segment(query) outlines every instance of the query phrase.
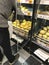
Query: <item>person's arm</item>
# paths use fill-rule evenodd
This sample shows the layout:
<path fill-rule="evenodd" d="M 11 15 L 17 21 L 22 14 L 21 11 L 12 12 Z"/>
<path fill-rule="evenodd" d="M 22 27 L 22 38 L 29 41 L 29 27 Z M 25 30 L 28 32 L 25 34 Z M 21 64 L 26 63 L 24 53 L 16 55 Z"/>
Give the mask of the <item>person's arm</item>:
<path fill-rule="evenodd" d="M 8 17 L 11 15 L 12 11 L 12 7 L 11 0 L 0 0 L 0 27 L 8 27 Z"/>

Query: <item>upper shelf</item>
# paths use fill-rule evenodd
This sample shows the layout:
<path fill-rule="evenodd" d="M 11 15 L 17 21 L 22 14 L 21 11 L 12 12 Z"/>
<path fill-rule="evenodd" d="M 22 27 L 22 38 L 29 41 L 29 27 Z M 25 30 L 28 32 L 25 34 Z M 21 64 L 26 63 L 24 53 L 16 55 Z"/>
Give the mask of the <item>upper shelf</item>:
<path fill-rule="evenodd" d="M 26 7 L 22 6 L 20 6 L 20 7 L 16 9 L 17 13 L 17 14 L 21 15 L 25 16 L 24 15 L 28 16 L 32 16 L 32 13 L 33 9 L 31 8 Z"/>
<path fill-rule="evenodd" d="M 31 16 L 32 16 L 32 8 L 28 8 L 21 6 L 21 11 L 22 11 L 24 15 Z"/>
<path fill-rule="evenodd" d="M 49 0 L 41 0 L 40 4 L 43 5 L 49 5 Z"/>
<path fill-rule="evenodd" d="M 37 13 L 37 18 L 49 20 L 49 11 L 42 11 L 38 10 Z"/>
<path fill-rule="evenodd" d="M 34 3 L 34 0 L 17 0 L 18 3 L 21 3 L 32 4 Z M 40 3 L 42 5 L 49 5 L 49 0 L 41 0 Z"/>
<path fill-rule="evenodd" d="M 29 4 L 33 4 L 34 0 L 17 0 L 18 3 L 24 3 Z"/>
<path fill-rule="evenodd" d="M 39 14 L 37 14 L 37 18 L 49 20 L 49 15 Z"/>

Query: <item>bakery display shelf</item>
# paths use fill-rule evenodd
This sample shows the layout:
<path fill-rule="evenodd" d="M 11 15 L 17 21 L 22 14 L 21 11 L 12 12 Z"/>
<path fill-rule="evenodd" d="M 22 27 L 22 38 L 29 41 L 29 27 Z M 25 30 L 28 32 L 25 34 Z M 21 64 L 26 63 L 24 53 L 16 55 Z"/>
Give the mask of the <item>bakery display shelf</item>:
<path fill-rule="evenodd" d="M 33 4 L 34 0 L 17 0 L 17 3 L 24 3 L 29 4 Z"/>
<path fill-rule="evenodd" d="M 23 15 L 24 17 L 24 15 L 28 16 L 32 16 L 32 12 L 33 10 L 34 9 L 23 6 L 19 6 L 21 7 L 17 8 L 17 14 L 19 15 Z"/>
<path fill-rule="evenodd" d="M 45 65 L 49 65 L 49 63 L 46 61 L 44 61 L 36 55 L 34 53 L 36 50 L 40 48 L 41 49 L 43 49 L 39 46 L 36 45 L 38 44 L 36 44 L 32 42 L 30 43 L 29 43 L 23 48 L 32 55 L 33 55 L 37 58 L 45 64 L 43 65 L 47 64 Z M 29 46 L 29 47 L 28 48 L 28 46 Z"/>
<path fill-rule="evenodd" d="M 21 2 L 19 4 L 26 4 L 26 5 L 32 5 L 33 3 L 28 3 L 28 2 Z M 18 3 L 18 2 L 17 2 Z"/>
<path fill-rule="evenodd" d="M 49 45 L 49 40 L 42 38 L 37 35 L 36 36 L 37 41 L 43 42 L 44 43 L 48 45 Z"/>
<path fill-rule="evenodd" d="M 17 1 L 18 4 L 27 5 L 32 6 L 33 4 L 34 3 L 29 3 L 25 2 L 21 3 L 23 2 L 19 3 Z"/>
<path fill-rule="evenodd" d="M 22 48 L 26 47 L 27 43 L 28 45 L 29 39 L 24 39 L 24 41 L 20 44 L 19 42 L 19 46 Z"/>
<path fill-rule="evenodd" d="M 27 12 L 23 11 L 20 11 L 23 13 L 17 13 L 17 15 L 20 15 L 30 17 L 28 16 L 32 17 L 32 11 Z"/>
<path fill-rule="evenodd" d="M 11 39 L 12 39 L 20 43 L 21 43 L 25 40 L 24 39 L 20 37 L 17 35 L 15 35 L 17 34 L 13 32 Z"/>
<path fill-rule="evenodd" d="M 21 3 L 25 4 L 23 3 L 29 4 L 33 4 L 35 2 L 32 0 L 33 1 L 30 0 L 30 2 L 28 1 L 22 0 L 19 2 L 17 3 Z M 40 5 L 49 5 L 49 0 L 41 0 L 40 3 Z"/>
<path fill-rule="evenodd" d="M 24 15 L 28 16 L 32 16 L 32 12 L 28 13 L 23 12 Z"/>
<path fill-rule="evenodd" d="M 26 7 L 33 8 L 33 4 L 29 4 L 23 3 L 19 3 L 17 4 L 22 5 Z"/>
<path fill-rule="evenodd" d="M 37 32 L 34 36 L 36 40 L 42 42 L 47 45 L 49 45 L 49 32 L 42 29 L 46 27 L 43 27 L 43 28 L 38 31 L 40 32 Z"/>
<path fill-rule="evenodd" d="M 35 44 L 39 45 L 40 46 L 49 51 L 49 41 L 48 37 L 49 39 L 49 34 L 48 29 L 49 31 L 49 26 L 47 25 L 45 26 L 41 26 L 40 30 L 39 28 L 38 30 L 34 35 L 33 37 L 32 35 L 32 37 L 34 41 L 32 41 L 36 43 Z M 36 41 L 37 42 L 35 42 L 35 41 Z"/>
<path fill-rule="evenodd" d="M 20 20 L 22 19 L 23 21 L 25 19 L 31 21 L 32 17 L 32 16 L 21 15 L 17 14 L 17 19 Z"/>
<path fill-rule="evenodd" d="M 49 5 L 40 5 L 39 3 L 39 7 L 37 11 L 37 18 L 39 18 L 49 20 Z"/>
<path fill-rule="evenodd" d="M 48 20 L 49 20 L 49 15 L 39 14 L 37 14 L 37 18 Z"/>
<path fill-rule="evenodd" d="M 22 16 L 20 15 L 28 17 L 32 17 L 32 11 L 30 14 L 23 12 L 23 14 L 19 13 L 21 14 L 17 13 L 17 15 L 19 15 Z"/>
<path fill-rule="evenodd" d="M 41 0 L 40 3 L 42 5 L 49 5 L 49 0 Z"/>
<path fill-rule="evenodd" d="M 24 39 L 27 39 L 28 37 L 28 32 L 25 31 L 16 27 L 13 27 L 14 30 L 13 31 L 15 34 Z"/>
<path fill-rule="evenodd" d="M 32 42 L 34 43 L 46 51 L 49 52 L 49 45 L 42 42 L 38 40 L 35 40 L 34 38 L 34 41 L 32 37 Z"/>

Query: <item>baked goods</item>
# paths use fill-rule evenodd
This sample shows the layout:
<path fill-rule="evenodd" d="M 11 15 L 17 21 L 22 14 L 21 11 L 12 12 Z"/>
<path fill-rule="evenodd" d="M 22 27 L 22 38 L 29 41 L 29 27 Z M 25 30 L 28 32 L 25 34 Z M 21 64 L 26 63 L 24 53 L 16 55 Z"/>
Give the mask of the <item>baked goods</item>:
<path fill-rule="evenodd" d="M 49 34 L 49 29 L 48 32 Z"/>
<path fill-rule="evenodd" d="M 47 31 L 47 27 L 44 27 L 43 30 Z"/>
<path fill-rule="evenodd" d="M 43 38 L 46 39 L 47 39 L 47 35 L 43 35 Z"/>
<path fill-rule="evenodd" d="M 29 31 L 31 28 L 31 23 L 33 22 L 29 21 L 28 21 L 24 19 L 20 24 L 20 20 L 16 20 L 12 23 L 13 27 L 14 27 L 18 28 L 27 32 L 29 32 Z"/>
<path fill-rule="evenodd" d="M 32 12 L 32 10 L 31 12 L 28 8 L 21 5 L 20 8 L 22 12 L 26 15 L 30 16 Z"/>
<path fill-rule="evenodd" d="M 48 42 L 49 41 L 49 37 L 47 37 Z"/>
<path fill-rule="evenodd" d="M 48 31 L 49 30 L 49 26 L 47 26 Z"/>
<path fill-rule="evenodd" d="M 40 37 L 42 37 L 42 34 L 37 35 Z"/>
<path fill-rule="evenodd" d="M 45 26 L 47 27 L 43 27 L 40 31 L 38 35 L 40 37 L 44 39 L 49 41 L 49 26 Z"/>
<path fill-rule="evenodd" d="M 41 30 L 40 32 L 41 34 L 45 34 L 47 32 L 45 30 Z"/>
<path fill-rule="evenodd" d="M 29 0 L 29 3 L 32 4 L 32 0 Z"/>
<path fill-rule="evenodd" d="M 49 32 L 47 32 L 46 35 L 49 36 Z"/>

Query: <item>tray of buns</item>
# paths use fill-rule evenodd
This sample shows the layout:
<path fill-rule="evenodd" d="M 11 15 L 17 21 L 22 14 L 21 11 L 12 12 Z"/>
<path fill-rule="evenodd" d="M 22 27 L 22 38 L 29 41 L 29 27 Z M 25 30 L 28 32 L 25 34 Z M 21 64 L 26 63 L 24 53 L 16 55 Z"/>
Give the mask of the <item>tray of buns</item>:
<path fill-rule="evenodd" d="M 39 11 L 36 13 L 44 15 L 49 15 L 49 12 L 47 11 Z"/>
<path fill-rule="evenodd" d="M 20 36 L 27 38 L 28 37 L 28 33 L 25 31 L 19 28 L 15 27 L 13 27 L 15 33 Z"/>
<path fill-rule="evenodd" d="M 39 41 L 45 43 L 45 44 L 49 44 L 49 26 L 46 26 L 41 29 L 39 31 L 35 36 L 38 42 Z"/>
<path fill-rule="evenodd" d="M 31 28 L 31 21 L 28 21 L 24 19 L 25 20 L 16 20 L 12 23 L 14 31 L 17 35 L 28 38 L 28 34 Z"/>

